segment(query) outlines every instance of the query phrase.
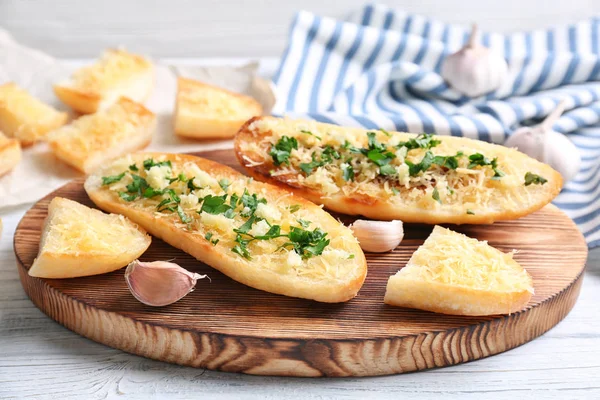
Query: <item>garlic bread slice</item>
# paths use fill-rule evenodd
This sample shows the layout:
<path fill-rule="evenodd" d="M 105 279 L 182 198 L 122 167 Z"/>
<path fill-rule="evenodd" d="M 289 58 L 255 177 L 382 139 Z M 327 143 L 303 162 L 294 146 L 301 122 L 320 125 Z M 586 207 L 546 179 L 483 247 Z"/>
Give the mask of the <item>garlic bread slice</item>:
<path fill-rule="evenodd" d="M 432 233 L 413 255 L 405 267 L 389 278 L 385 295 L 385 303 L 392 305 L 426 310 L 446 314 L 479 316 L 484 315 L 509 314 L 521 310 L 530 300 L 534 290 L 531 276 L 514 260 L 512 253 L 504 253 L 483 242 L 435 225 Z"/>
<path fill-rule="evenodd" d="M 48 214 L 43 231 L 38 255 L 29 271 L 30 276 L 45 278 L 69 278 L 101 274 L 111 272 L 126 266 L 144 253 L 151 243 L 151 238 L 141 229 L 122 215 L 106 214 L 96 209 L 92 209 L 77 202 L 64 198 L 56 197 L 49 203 Z"/>
<path fill-rule="evenodd" d="M 274 186 L 253 180 L 224 165 L 194 156 L 158 153 L 131 154 L 104 166 L 86 179 L 85 189 L 94 203 L 103 210 L 124 215 L 142 226 L 153 235 L 178 248 L 243 284 L 268 292 L 326 302 L 344 302 L 354 297 L 362 285 L 366 275 L 366 259 L 351 231 L 317 205 Z"/>
<path fill-rule="evenodd" d="M 136 102 L 143 102 L 149 98 L 153 90 L 155 76 L 153 64 L 144 57 L 130 53 L 122 49 L 107 49 L 94 64 L 80 68 L 74 72 L 71 78 L 54 86 L 54 91 L 57 97 L 76 111 L 86 114 L 93 113 L 109 107 L 118 101 L 120 97 L 126 97 Z"/>
<path fill-rule="evenodd" d="M 48 136 L 48 142 L 55 155 L 66 163 L 85 173 L 89 173 L 110 159 L 144 148 L 149 144 L 156 129 L 156 115 L 140 104 L 134 102 L 123 96 L 119 101 L 108 108 L 94 114 L 82 116 L 70 124 L 51 132 Z"/>
<path fill-rule="evenodd" d="M 0 86 L 0 131 L 3 131 L 7 136 L 15 138 L 24 146 L 28 146 L 39 140 L 43 139 L 47 133 L 65 124 L 68 118 L 67 113 L 58 111 L 49 105 L 42 102 L 14 83 L 7 83 Z"/>
<path fill-rule="evenodd" d="M 240 128 L 248 119 L 262 114 L 262 107 L 254 98 L 227 90 L 198 81 L 179 77 L 174 120 L 174 130 L 177 135 L 196 139 L 215 138 L 232 138 Z"/>
<path fill-rule="evenodd" d="M 413 134 L 343 127 L 311 121 L 261 117 L 248 121 L 236 136 L 234 145 L 237 158 L 250 175 L 258 179 L 287 188 L 297 194 L 337 212 L 383 220 L 399 219 L 405 222 L 475 224 L 514 219 L 536 211 L 551 201 L 560 191 L 563 182 L 560 174 L 548 166 L 513 149 L 467 138 Z M 532 174 L 541 178 L 533 184 L 524 177 Z"/>
<path fill-rule="evenodd" d="M 17 139 L 10 139 L 5 136 L 1 131 L 0 133 L 0 177 L 5 174 L 9 172 L 21 161 L 22 157 L 22 151 L 20 143 Z"/>

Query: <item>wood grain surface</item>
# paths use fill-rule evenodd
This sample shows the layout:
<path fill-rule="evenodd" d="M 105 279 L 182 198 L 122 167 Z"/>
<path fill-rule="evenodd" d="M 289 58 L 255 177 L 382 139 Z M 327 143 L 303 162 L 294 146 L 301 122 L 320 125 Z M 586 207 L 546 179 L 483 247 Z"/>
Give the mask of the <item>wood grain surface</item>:
<path fill-rule="evenodd" d="M 579 294 L 587 252 L 583 238 L 570 219 L 552 205 L 518 221 L 497 223 L 492 226 L 461 226 L 454 229 L 484 241 L 504 251 L 519 250 L 515 258 L 533 275 L 536 293 L 525 310 L 510 316 L 482 317 L 446 316 L 384 305 L 382 301 L 387 278 L 404 265 L 412 253 L 429 234 L 431 226 L 406 225 L 406 239 L 394 252 L 382 255 L 368 254 L 369 274 L 359 296 L 348 303 L 331 305 L 280 296 L 245 287 L 157 239 L 143 256 L 143 260 L 172 259 L 189 270 L 209 274 L 213 282 L 200 282 L 195 292 L 171 306 L 155 309 L 138 303 L 128 292 L 122 270 L 100 276 L 63 280 L 46 280 L 28 277 L 27 271 L 37 253 L 40 234 L 48 203 L 53 196 L 60 195 L 91 205 L 79 181 L 74 181 L 39 202 L 25 215 L 15 234 L 15 250 L 21 281 L 28 295 L 41 310 L 66 327 L 96 341 L 133 353 L 169 362 L 217 370 L 255 374 L 307 376 L 355 376 L 391 374 L 451 365 L 496 354 L 524 343 L 544 333 L 562 319 L 572 308 Z M 206 157 L 237 167 L 232 151 L 228 150 L 201 154 Z"/>

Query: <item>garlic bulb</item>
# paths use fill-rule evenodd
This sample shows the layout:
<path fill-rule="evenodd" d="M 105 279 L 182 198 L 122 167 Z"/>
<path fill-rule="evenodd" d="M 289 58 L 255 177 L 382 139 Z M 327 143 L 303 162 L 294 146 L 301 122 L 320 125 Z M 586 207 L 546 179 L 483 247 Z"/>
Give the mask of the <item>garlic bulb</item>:
<path fill-rule="evenodd" d="M 513 147 L 526 154 L 536 159 L 549 165 L 561 174 L 565 183 L 573 178 L 579 171 L 581 163 L 581 159 L 580 154 L 576 146 L 563 134 L 552 130 L 553 125 L 563 112 L 565 107 L 565 103 L 563 99 L 557 106 L 546 118 L 543 122 L 536 126 L 530 127 L 523 127 L 514 131 L 504 144 L 507 147 Z"/>
<path fill-rule="evenodd" d="M 359 242 L 360 246 L 364 251 L 371 252 L 387 252 L 392 250 L 398 246 L 402 240 L 404 235 L 402 221 L 398 220 L 388 221 L 360 220 L 354 222 L 350 227 Z"/>
<path fill-rule="evenodd" d="M 476 97 L 493 91 L 499 88 L 505 80 L 508 74 L 508 66 L 506 61 L 502 55 L 492 51 L 479 43 L 477 26 L 474 23 L 470 37 L 466 45 L 460 50 L 444 59 L 441 69 L 441 75 L 446 80 L 449 85 L 458 91 L 470 97 Z"/>
<path fill-rule="evenodd" d="M 134 297 L 141 302 L 147 305 L 154 306 L 165 306 L 173 303 L 181 299 L 193 290 L 198 279 L 206 278 L 208 276 L 189 272 L 178 265 L 174 263 L 161 261 L 149 262 L 142 262 L 138 260 L 134 260 L 128 266 L 125 272 L 125 278 L 129 288 Z"/>

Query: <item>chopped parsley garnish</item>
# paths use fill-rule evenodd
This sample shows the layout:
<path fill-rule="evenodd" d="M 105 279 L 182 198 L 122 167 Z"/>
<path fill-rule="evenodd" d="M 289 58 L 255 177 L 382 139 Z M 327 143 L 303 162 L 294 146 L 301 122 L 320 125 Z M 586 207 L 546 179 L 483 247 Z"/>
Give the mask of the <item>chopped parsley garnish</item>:
<path fill-rule="evenodd" d="M 386 130 L 382 128 L 378 129 L 385 135 L 388 137 L 391 137 L 392 136 L 391 133 L 390 133 Z"/>
<path fill-rule="evenodd" d="M 354 259 L 355 258 L 355 254 L 351 254 L 346 258 L 349 259 Z"/>
<path fill-rule="evenodd" d="M 187 186 L 190 191 L 195 191 L 193 190 L 201 189 L 201 187 L 194 184 L 194 178 L 190 178 L 187 182 Z"/>
<path fill-rule="evenodd" d="M 310 131 L 306 130 L 301 130 L 302 133 L 310 135 L 314 137 L 318 140 L 319 140 L 320 142 L 321 138 Z"/>
<path fill-rule="evenodd" d="M 121 173 L 122 174 L 117 175 L 102 177 L 102 184 L 105 185 L 109 185 L 115 183 L 119 181 L 125 176 L 125 172 Z"/>
<path fill-rule="evenodd" d="M 125 192 L 120 192 L 122 191 L 118 192 L 120 198 L 128 202 L 132 202 L 133 201 L 138 197 L 137 194 L 129 194 Z"/>
<path fill-rule="evenodd" d="M 274 146 L 273 144 L 269 151 L 269 155 L 271 155 L 275 166 L 283 164 L 289 165 L 289 159 L 292 149 L 298 149 L 298 143 L 296 139 L 292 137 L 284 136 L 279 139 L 279 140 Z"/>
<path fill-rule="evenodd" d="M 442 202 L 440 198 L 439 192 L 437 188 L 435 188 L 433 189 L 432 198 L 440 204 L 442 204 Z"/>
<path fill-rule="evenodd" d="M 354 153 L 360 153 L 364 155 L 372 162 L 379 167 L 379 171 L 381 175 L 391 175 L 395 174 L 395 169 L 391 166 L 387 165 L 397 156 L 388 150 L 386 145 L 377 141 L 375 132 L 367 132 L 368 140 L 368 148 L 361 148 L 349 147 L 350 151 Z"/>
<path fill-rule="evenodd" d="M 400 193 L 398 189 L 394 187 L 391 188 L 393 194 L 396 195 L 398 195 Z"/>
<path fill-rule="evenodd" d="M 294 213 L 300 210 L 301 206 L 297 204 L 288 206 L 290 213 Z"/>
<path fill-rule="evenodd" d="M 427 134 L 423 133 L 418 135 L 418 136 L 407 141 L 398 143 L 397 148 L 405 147 L 409 150 L 420 148 L 425 149 L 430 149 L 440 144 L 442 140 L 435 139 L 433 134 Z"/>
<path fill-rule="evenodd" d="M 352 166 L 346 163 L 344 163 L 340 166 L 342 167 L 343 179 L 346 181 L 350 181 L 354 180 L 355 174 L 354 170 Z"/>
<path fill-rule="evenodd" d="M 311 223 L 312 222 L 301 219 L 298 219 L 297 222 L 304 228 L 308 228 Z"/>
<path fill-rule="evenodd" d="M 263 198 L 259 199 L 255 193 L 250 195 L 246 188 L 241 198 L 241 201 L 246 211 L 243 210 L 240 214 L 241 216 L 246 217 L 253 215 L 257 208 L 259 203 L 267 204 L 267 200 Z"/>
<path fill-rule="evenodd" d="M 230 184 L 229 180 L 225 178 L 222 179 L 218 181 L 220 182 L 218 182 L 223 191 L 227 192 L 228 188 L 229 188 Z"/>
<path fill-rule="evenodd" d="M 129 166 L 129 170 L 136 172 L 139 171 L 139 170 L 136 164 L 135 163 Z"/>
<path fill-rule="evenodd" d="M 528 186 L 532 184 L 539 184 L 544 185 L 547 181 L 547 179 L 546 179 L 541 176 L 534 174 L 530 172 L 527 172 L 524 178 L 525 182 L 525 186 Z"/>
<path fill-rule="evenodd" d="M 299 165 L 300 169 L 308 175 L 310 175 L 314 169 L 319 167 L 324 166 L 330 163 L 335 159 L 340 159 L 341 157 L 340 153 L 331 146 L 327 144 L 323 149 L 320 155 L 319 159 L 317 159 L 317 153 L 313 152 L 311 156 L 312 160 L 310 163 L 300 163 Z"/>
<path fill-rule="evenodd" d="M 475 215 L 475 212 L 470 209 L 467 209 L 466 214 L 471 215 Z"/>
<path fill-rule="evenodd" d="M 207 240 L 214 246 L 219 242 L 219 238 L 213 239 L 212 240 L 213 234 L 212 232 L 207 232 L 205 236 L 206 241 Z"/>
<path fill-rule="evenodd" d="M 147 159 L 143 161 L 143 166 L 145 170 L 148 170 L 154 166 L 167 166 L 172 169 L 172 164 L 170 160 L 165 161 L 157 162 L 153 159 Z"/>
<path fill-rule="evenodd" d="M 384 176 L 397 174 L 396 173 L 396 169 L 391 165 L 387 164 L 380 167 L 379 166 L 379 171 L 380 175 L 384 175 Z"/>
<path fill-rule="evenodd" d="M 223 214 L 232 209 L 230 205 L 226 203 L 227 195 L 221 196 L 216 196 L 208 195 L 203 198 L 202 206 L 199 212 L 197 213 L 206 212 L 214 215 Z"/>
<path fill-rule="evenodd" d="M 177 210 L 176 206 L 178 206 L 180 202 L 180 198 L 173 189 L 166 189 L 163 194 L 168 194 L 168 197 L 162 200 L 157 206 L 157 211 L 160 212 L 166 210 L 173 212 Z"/>
<path fill-rule="evenodd" d="M 180 205 L 177 206 L 177 211 L 178 215 L 182 222 L 187 224 L 191 222 L 192 222 L 192 218 L 185 213 Z"/>
<path fill-rule="evenodd" d="M 416 164 L 412 163 L 411 161 L 407 160 L 405 162 L 409 167 L 409 176 L 415 176 L 422 172 L 427 171 L 430 167 L 435 157 L 431 151 L 427 151 L 420 162 Z"/>
<path fill-rule="evenodd" d="M 454 170 L 454 169 L 458 168 L 459 164 L 458 158 L 464 155 L 463 154 L 462 152 L 458 152 L 456 155 L 452 156 L 434 156 L 432 163 L 450 169 Z"/>
<path fill-rule="evenodd" d="M 481 153 L 475 153 L 469 156 L 469 162 L 468 168 L 471 169 L 477 166 L 490 166 L 494 172 L 492 179 L 496 180 L 501 178 L 501 177 L 505 176 L 505 173 L 499 170 L 497 164 L 497 158 L 490 160 Z"/>

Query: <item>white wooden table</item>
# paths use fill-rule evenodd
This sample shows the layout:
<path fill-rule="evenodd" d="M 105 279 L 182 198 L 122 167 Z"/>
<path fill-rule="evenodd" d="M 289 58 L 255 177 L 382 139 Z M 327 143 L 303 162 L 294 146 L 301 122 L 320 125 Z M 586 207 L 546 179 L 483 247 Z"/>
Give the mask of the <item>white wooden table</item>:
<path fill-rule="evenodd" d="M 600 248 L 591 252 L 580 298 L 570 315 L 554 329 L 532 342 L 511 351 L 479 361 L 447 368 L 402 375 L 372 378 L 308 379 L 249 376 L 176 366 L 131 355 L 88 340 L 57 324 L 36 308 L 26 296 L 19 282 L 12 242 L 14 230 L 30 204 L 0 211 L 5 230 L 0 238 L 0 398 L 80 399 L 115 398 L 140 399 L 188 399 L 192 398 L 215 399 L 335 399 L 400 398 L 404 400 L 433 398 L 456 399 L 600 399 Z M 272 58 L 262 65 L 262 73 L 269 75 L 275 64 Z M 203 63 L 220 64 L 222 60 L 204 60 Z M 234 64 L 244 61 L 230 59 Z"/>

